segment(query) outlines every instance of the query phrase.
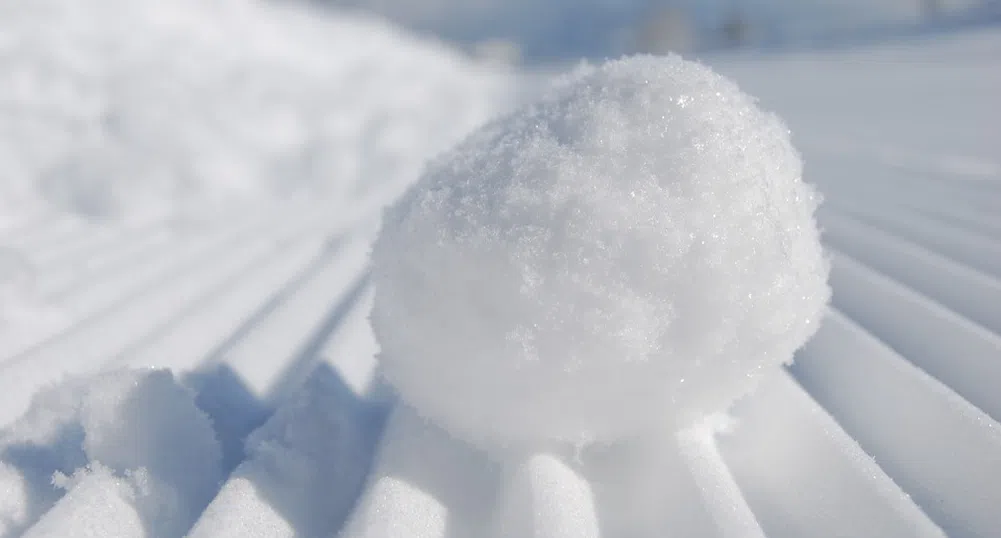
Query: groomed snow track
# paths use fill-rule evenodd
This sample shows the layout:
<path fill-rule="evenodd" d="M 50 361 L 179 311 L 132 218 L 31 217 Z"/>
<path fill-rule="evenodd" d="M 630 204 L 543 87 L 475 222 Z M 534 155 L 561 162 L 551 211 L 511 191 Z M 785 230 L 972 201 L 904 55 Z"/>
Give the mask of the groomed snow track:
<path fill-rule="evenodd" d="M 465 519 L 488 518 L 502 502 L 477 497 L 481 471 L 471 470 L 463 491 L 432 487 L 435 469 L 475 467 L 474 456 L 436 431 L 400 433 L 420 426 L 405 408 L 394 410 L 378 384 L 369 382 L 376 347 L 365 320 L 371 295 L 366 258 L 386 196 L 377 193 L 348 203 L 291 202 L 248 214 L 196 234 L 156 224 L 139 227 L 106 227 L 40 214 L 13 215 L 0 233 L 6 246 L 22 251 L 35 274 L 33 287 L 54 309 L 0 338 L 0 425 L 9 426 L 27 407 L 35 391 L 69 373 L 80 374 L 122 366 L 167 366 L 196 391 L 198 405 L 214 420 L 228 475 L 189 533 L 194 537 L 245 536 L 335 536 L 346 521 L 351 537 L 477 538 L 464 532 Z M 754 396 L 737 404 L 732 427 L 714 437 L 683 439 L 685 479 L 674 480 L 684 499 L 664 508 L 666 521 L 681 517 L 702 536 L 991 537 L 1001 532 L 1001 186 L 996 169 L 979 180 L 941 170 L 904 172 L 891 163 L 856 158 L 854 171 L 867 179 L 859 189 L 820 178 L 826 201 L 819 219 L 832 260 L 833 307 L 823 326 L 790 367 L 771 376 Z M 29 515 L 26 526 L 0 526 L 0 536 L 57 536 L 62 518 L 91 506 L 86 525 L 108 530 L 130 510 L 127 499 L 86 497 L 111 495 L 106 489 L 78 487 L 47 509 Z M 302 453 L 317 472 L 294 475 L 273 467 L 264 455 L 242 449 L 247 435 L 271 419 L 287 430 L 303 427 L 311 436 L 282 438 L 287 450 Z M 377 520 L 394 503 L 422 519 L 421 525 Z M 17 482 L 0 466 L 0 516 Z M 805 148 L 808 171 L 837 156 Z M 501 498 L 519 496 L 517 480 L 501 486 Z M 391 431 L 378 442 L 388 413 Z"/>

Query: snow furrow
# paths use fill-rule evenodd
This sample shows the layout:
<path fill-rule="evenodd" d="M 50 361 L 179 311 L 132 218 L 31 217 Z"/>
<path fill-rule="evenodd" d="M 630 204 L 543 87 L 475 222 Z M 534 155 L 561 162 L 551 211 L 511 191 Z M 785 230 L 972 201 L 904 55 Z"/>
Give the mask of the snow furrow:
<path fill-rule="evenodd" d="M 149 235 L 159 229 L 163 229 L 164 223 L 158 223 L 143 225 L 119 225 L 115 223 L 106 223 L 98 222 L 94 223 L 84 222 L 80 227 L 77 238 L 41 252 L 31 253 L 30 258 L 33 264 L 42 271 L 49 269 L 54 266 L 70 264 L 93 253 L 98 253 L 110 247 L 114 248 L 120 244 L 126 242 L 131 238 Z"/>
<path fill-rule="evenodd" d="M 57 248 L 76 237 L 80 237 L 81 227 L 87 226 L 87 222 L 77 217 L 55 213 L 50 215 L 50 219 L 45 219 L 38 222 L 30 222 L 27 230 L 18 230 L 17 235 L 11 235 L 4 241 L 7 246 L 20 248 L 25 250 L 29 253 L 44 252 L 52 248 Z"/>
<path fill-rule="evenodd" d="M 368 482 L 340 538 L 448 538 L 479 535 L 482 525 L 491 519 L 501 477 L 500 469 L 486 455 L 455 439 L 404 405 L 397 405 L 390 417 Z"/>
<path fill-rule="evenodd" d="M 56 323 L 20 331 L 11 335 L 0 343 L 0 369 L 5 358 L 30 351 L 32 347 L 44 346 L 48 340 L 56 338 L 61 334 L 127 305 L 160 284 L 168 283 L 178 276 L 197 267 L 205 261 L 218 257 L 220 251 L 239 248 L 258 239 L 254 233 L 254 229 L 246 226 L 211 232 L 195 240 L 181 244 L 178 248 L 157 253 L 154 257 L 141 259 L 131 266 L 119 268 L 68 292 L 62 296 L 47 297 L 46 301 L 58 308 L 63 323 Z M 255 221 L 254 226 L 263 227 L 262 221 Z"/>
<path fill-rule="evenodd" d="M 24 533 L 23 538 L 85 538 L 97 536 L 103 536 L 119 538 L 143 538 L 147 537 L 145 525 L 134 504 L 133 492 L 118 479 L 106 474 L 94 474 L 84 478 L 65 495 L 34 525 Z"/>
<path fill-rule="evenodd" d="M 888 277 L 870 269 L 849 257 L 835 251 L 832 261 L 831 284 L 834 290 L 832 304 L 901 355 L 957 392 L 997 420 L 1001 420 L 1001 398 L 997 398 L 997 382 L 1001 377 L 1001 336 L 979 326 Z"/>
<path fill-rule="evenodd" d="M 368 262 L 369 233 L 364 232 L 334 239 L 334 243 L 327 246 L 326 256 L 318 260 L 313 272 L 290 293 L 274 312 L 261 321 L 241 339 L 215 354 L 205 365 L 210 366 L 215 363 L 224 363 L 233 369 L 245 382 L 253 394 L 273 402 L 285 395 L 292 385 L 282 386 L 280 382 L 287 369 L 301 368 L 308 372 L 316 355 L 316 350 L 302 350 L 305 343 L 318 331 L 325 337 L 324 325 L 328 317 L 339 318 L 338 300 L 353 301 L 350 292 L 364 273 Z M 299 358 L 306 359 L 307 364 L 296 364 Z"/>
<path fill-rule="evenodd" d="M 257 311 L 282 292 L 324 249 L 326 240 L 322 237 L 304 238 L 274 256 L 268 256 L 261 265 L 253 268 L 227 284 L 217 295 L 207 297 L 205 302 L 181 318 L 158 337 L 144 342 L 139 348 L 125 351 L 117 357 L 120 362 L 135 367 L 167 367 L 179 371 L 190 370 L 212 355 L 213 350 L 230 335 L 234 333 Z"/>
<path fill-rule="evenodd" d="M 0 7 L 13 40 L 0 36 L 4 97 L 0 163 L 0 538 L 176 538 L 603 538 L 993 537 L 1001 527 L 1001 163 L 993 146 L 1001 37 L 996 28 L 964 29 L 839 50 L 708 54 L 761 101 L 736 99 L 687 83 L 683 66 L 664 68 L 653 57 L 579 69 L 539 104 L 500 121 L 428 164 L 415 189 L 383 217 L 382 239 L 375 243 L 376 214 L 418 178 L 424 157 L 496 111 L 502 92 L 536 95 L 554 73 L 519 73 L 511 87 L 443 44 L 429 46 L 363 16 L 234 1 L 172 4 L 159 18 L 125 0 L 91 8 L 47 0 L 32 8 Z M 822 322 L 828 270 L 812 224 L 814 193 L 780 185 L 803 176 L 826 200 L 816 213 L 831 260 L 833 307 Z M 784 7 L 744 13 L 754 42 L 765 15 L 786 15 Z M 766 340 L 798 323 L 801 337 L 771 349 Z M 779 366 L 819 326 L 788 368 Z M 793 289 L 788 308 L 767 303 Z M 756 102 L 788 121 L 759 117 Z M 711 9 L 680 25 L 701 26 Z"/>
<path fill-rule="evenodd" d="M 99 252 L 92 252 L 78 259 L 47 268 L 39 268 L 38 287 L 37 294 L 50 300 L 68 295 L 74 290 L 108 277 L 121 267 L 135 266 L 136 260 L 147 260 L 155 258 L 158 253 L 177 249 L 179 238 L 164 226 L 149 234 L 144 234 L 122 243 L 117 243 Z"/>
<path fill-rule="evenodd" d="M 42 384 L 52 381 L 67 373 L 93 371 L 125 349 L 145 339 L 147 335 L 172 319 L 187 306 L 212 290 L 225 284 L 275 252 L 277 244 L 266 240 L 249 241 L 241 247 L 214 252 L 211 256 L 157 287 L 147 289 L 118 308 L 88 320 L 45 344 L 20 354 L 0 365 L 4 374 L 0 381 L 0 424 L 4 424 L 24 410 L 32 393 Z"/>
<path fill-rule="evenodd" d="M 706 501 L 703 485 L 696 477 L 697 468 L 690 459 L 683 456 L 676 432 L 668 430 L 628 442 L 583 451 L 581 456 L 588 479 L 594 490 L 603 536 L 633 536 L 639 538 L 655 538 L 683 531 L 684 535 L 711 538 L 722 538 L 724 529 L 717 520 L 719 515 L 712 511 Z"/>
<path fill-rule="evenodd" d="M 791 369 L 797 380 L 838 422 L 841 426 L 919 506 L 951 538 L 991 537 L 1001 526 L 1001 513 L 996 510 L 1001 501 L 1001 425 L 942 384 L 914 366 L 838 311 L 831 311 L 818 333 L 799 354 Z M 959 465 L 943 465 L 948 461 L 963 462 Z"/>
<path fill-rule="evenodd" d="M 75 330 L 131 304 L 145 295 L 156 291 L 157 286 L 169 283 L 230 251 L 238 251 L 256 243 L 270 242 L 275 245 L 289 240 L 327 220 L 322 209 L 297 213 L 292 207 L 253 218 L 239 226 L 209 233 L 194 240 L 181 243 L 177 249 L 167 250 L 150 259 L 140 259 L 133 267 L 120 267 L 62 297 L 50 298 L 63 322 L 16 332 L 0 344 L 0 357 L 9 357 L 30 352 L 34 348 L 43 347 L 66 331 Z M 276 226 L 269 224 L 276 219 L 280 224 Z"/>
<path fill-rule="evenodd" d="M 345 384 L 358 394 L 364 394 L 378 398 L 379 379 L 376 375 L 377 355 L 379 348 L 369 322 L 369 316 L 374 296 L 374 287 L 367 281 L 363 289 L 359 289 L 357 298 L 350 306 L 350 311 L 344 315 L 343 320 L 329 336 L 317 354 L 322 362 L 339 373 Z"/>
<path fill-rule="evenodd" d="M 949 218 L 959 218 L 969 213 L 990 215 L 997 206 L 990 199 L 995 196 L 992 192 L 983 193 L 972 190 L 969 182 L 953 178 L 921 177 L 885 164 L 879 160 L 859 159 L 848 159 L 845 154 L 839 152 L 831 153 L 823 149 L 814 149 L 810 154 L 809 162 L 813 163 L 818 176 L 817 181 L 827 195 L 827 205 L 878 215 L 891 211 L 897 216 L 903 215 L 920 216 L 922 210 L 930 211 Z M 845 178 L 858 178 L 858 181 L 845 181 Z"/>
<path fill-rule="evenodd" d="M 262 236 L 282 233 L 282 229 L 291 230 L 301 219 L 292 208 L 283 208 L 264 215 L 254 214 L 234 223 L 211 228 L 193 237 L 179 238 L 175 247 L 159 249 L 154 256 L 130 259 L 130 264 L 111 267 L 90 280 L 76 282 L 65 288 L 56 290 L 46 299 L 74 312 L 89 308 L 95 303 L 107 297 L 116 297 L 124 290 L 140 289 L 154 281 L 167 279 L 187 265 L 193 263 L 222 249 L 233 248 L 246 242 L 260 240 Z M 275 221 L 280 225 L 272 230 Z M 285 220 L 290 216 L 295 216 L 291 221 Z"/>
<path fill-rule="evenodd" d="M 719 442 L 723 456 L 768 536 L 774 538 L 809 536 L 821 537 L 874 536 L 889 538 L 944 537 L 943 533 L 828 414 L 782 369 L 766 378 L 755 394 L 738 404 L 733 411 L 735 423 L 731 432 L 721 433 Z"/>
<path fill-rule="evenodd" d="M 247 457 L 228 479 L 189 533 L 190 538 L 238 538 L 263 534 L 271 538 L 311 536 L 335 536 L 351 511 L 364 483 L 384 418 L 384 411 L 380 403 L 362 398 L 344 383 L 337 371 L 322 367 L 316 369 L 296 396 L 287 400 L 264 426 L 254 433 L 247 442 Z"/>
<path fill-rule="evenodd" d="M 846 210 L 862 222 L 884 229 L 969 266 L 991 275 L 995 278 L 1001 278 L 1001 244 L 986 237 L 974 234 L 939 222 L 935 222 L 919 215 L 901 215 L 884 209 L 881 213 Z"/>
<path fill-rule="evenodd" d="M 842 215 L 827 212 L 821 220 L 824 230 L 824 240 L 829 245 L 874 269 L 912 288 L 997 334 L 1001 334 L 1001 280 L 993 278 L 872 226 Z"/>

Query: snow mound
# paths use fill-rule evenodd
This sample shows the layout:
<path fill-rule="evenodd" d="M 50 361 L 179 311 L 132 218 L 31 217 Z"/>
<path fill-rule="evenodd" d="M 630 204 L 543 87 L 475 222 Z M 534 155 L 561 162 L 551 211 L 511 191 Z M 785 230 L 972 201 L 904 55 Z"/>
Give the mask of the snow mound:
<path fill-rule="evenodd" d="M 630 435 L 654 426 L 682 427 L 723 408 L 752 389 L 760 371 L 786 362 L 814 332 L 829 296 L 826 265 L 813 216 L 819 197 L 802 179 L 801 162 L 780 119 L 761 110 L 732 83 L 703 66 L 671 57 L 640 56 L 576 70 L 538 102 L 484 128 L 435 163 L 387 214 L 373 252 L 376 296 L 371 319 L 381 344 L 384 374 L 417 410 L 462 437 L 479 443 L 599 442 Z"/>
<path fill-rule="evenodd" d="M 73 213 L 102 218 L 147 218 L 189 211 L 202 217 L 236 201 L 264 201 L 302 191 L 308 195 L 344 193 L 364 179 L 368 184 L 415 179 L 423 162 L 490 117 L 504 77 L 484 72 L 448 48 L 414 38 L 378 21 L 334 13 L 321 16 L 301 7 L 247 0 L 175 1 L 98 0 L 84 5 L 68 0 L 44 0 L 0 6 L 0 127 L 0 208 L 39 199 Z"/>
<path fill-rule="evenodd" d="M 54 514 L 79 514 L 78 518 L 48 517 L 31 531 L 38 536 L 76 536 L 88 526 L 86 514 L 108 508 L 108 495 L 73 494 L 77 488 L 101 490 L 116 498 L 129 511 L 110 520 L 133 517 L 155 536 L 180 536 L 193 523 L 216 490 L 222 477 L 221 452 L 209 419 L 195 407 L 192 395 L 177 383 L 169 372 L 161 370 L 133 370 L 103 374 L 90 379 L 75 379 L 50 388 L 37 396 L 27 415 L 0 434 L 0 491 L 7 491 L 0 498 L 0 536 L 13 536 L 50 508 Z M 107 528 L 97 534 L 113 536 Z"/>

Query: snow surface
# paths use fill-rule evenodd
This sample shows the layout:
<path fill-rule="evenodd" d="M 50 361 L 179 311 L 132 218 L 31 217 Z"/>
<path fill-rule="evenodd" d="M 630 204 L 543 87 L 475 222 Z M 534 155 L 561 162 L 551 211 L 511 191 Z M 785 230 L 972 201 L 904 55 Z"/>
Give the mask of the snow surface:
<path fill-rule="evenodd" d="M 538 102 L 482 129 L 436 162 L 387 214 L 372 256 L 376 294 L 372 319 L 381 347 L 381 371 L 413 408 L 463 438 L 482 443 L 608 442 L 655 427 L 685 427 L 728 406 L 751 389 L 761 371 L 787 362 L 815 330 L 828 298 L 827 272 L 813 215 L 818 199 L 801 177 L 802 167 L 782 122 L 757 108 L 735 85 L 698 64 L 671 57 L 644 56 L 579 69 Z"/>
<path fill-rule="evenodd" d="M 309 196 L 340 194 L 375 182 L 398 183 L 414 179 L 425 159 L 489 117 L 499 82 L 442 46 L 412 38 L 377 20 L 348 16 L 321 18 L 301 9 L 248 0 L 172 1 L 96 0 L 85 5 L 65 0 L 43 0 L 0 6 L 0 136 L 6 142 L 0 150 L 0 209 L 41 199 L 57 208 L 91 217 L 145 219 L 174 214 L 200 219 L 211 218 L 239 201 L 263 201 L 300 192 Z"/>
<path fill-rule="evenodd" d="M 0 536 L 199 536 L 435 537 L 574 534 L 619 538 L 770 536 L 991 537 L 1001 526 L 1001 407 L 990 382 L 998 376 L 1001 278 L 1001 161 L 998 157 L 1001 33 L 990 26 L 828 52 L 742 53 L 706 59 L 788 122 L 805 164 L 804 175 L 826 198 L 817 216 L 832 263 L 833 303 L 819 330 L 788 368 L 768 368 L 754 394 L 681 436 L 665 427 L 617 443 L 485 451 L 455 437 L 398 400 L 377 370 L 378 347 L 366 318 L 375 299 L 367 254 L 381 211 L 420 170 L 429 151 L 449 145 L 437 133 L 460 132 L 496 112 L 515 94 L 534 92 L 545 73 L 492 74 L 447 48 L 355 15 L 231 0 L 73 4 L 46 0 L 0 6 L 0 116 L 0 247 L 5 254 L 0 330 Z M 142 194 L 159 180 L 122 175 L 110 182 L 120 214 L 80 219 L 78 209 L 41 199 L 42 175 L 20 169 L 51 151 L 65 153 L 73 133 L 55 120 L 81 117 L 86 108 L 62 82 L 90 71 L 89 96 L 124 104 L 105 88 L 132 87 L 130 110 L 153 113 L 141 91 L 172 100 L 157 85 L 217 88 L 189 95 L 192 109 L 172 108 L 179 120 L 204 126 L 200 98 L 226 109 L 242 84 L 212 82 L 229 67 L 261 74 L 251 86 L 275 89 L 302 122 L 333 109 L 398 126 L 438 113 L 441 127 L 401 141 L 399 177 L 371 147 L 365 121 L 347 126 L 328 154 L 367 163 L 355 173 L 308 178 L 308 166 L 290 168 L 303 175 L 301 200 L 267 190 L 275 184 L 249 177 L 247 191 L 232 191 L 232 175 L 207 173 L 191 196 L 159 200 Z M 232 105 L 249 116 L 222 129 L 211 150 L 278 132 L 257 112 L 271 106 Z M 121 156 L 128 163 L 184 169 L 186 152 L 160 154 L 121 139 L 120 151 L 98 152 L 94 171 Z M 333 67 L 362 55 L 357 65 L 403 73 L 399 63 L 415 65 L 411 78 L 354 78 L 350 72 L 308 77 L 302 59 Z M 103 60 L 131 47 L 158 61 L 171 58 L 192 70 L 115 67 Z M 38 76 L 32 93 L 8 84 L 14 63 Z M 164 148 L 190 147 L 175 139 L 186 131 L 167 122 L 156 136 Z M 224 158 L 256 166 L 272 157 L 236 150 Z M 385 46 L 357 47 L 359 34 L 386 37 Z M 114 44 L 98 55 L 87 46 L 104 36 Z M 106 67 L 119 74 L 115 84 L 94 74 Z M 177 215 L 213 216 L 177 226 Z M 415 106 L 410 88 L 430 89 Z M 198 55 L 215 70 L 198 70 Z M 148 131 L 129 131 L 142 142 Z"/>
<path fill-rule="evenodd" d="M 5 462 L 2 487 L 9 492 L 1 507 L 0 532 L 10 536 L 32 523 L 31 518 L 45 512 L 41 520 L 25 536 L 90 536 L 109 533 L 102 521 L 108 516 L 125 519 L 115 536 L 179 536 L 188 529 L 215 491 L 222 476 L 220 447 L 208 417 L 195 406 L 194 395 L 178 384 L 167 370 L 128 370 L 103 374 L 87 379 L 74 379 L 45 389 L 25 416 L 0 434 L 0 454 Z M 93 514 L 93 508 L 107 510 L 108 514 Z"/>

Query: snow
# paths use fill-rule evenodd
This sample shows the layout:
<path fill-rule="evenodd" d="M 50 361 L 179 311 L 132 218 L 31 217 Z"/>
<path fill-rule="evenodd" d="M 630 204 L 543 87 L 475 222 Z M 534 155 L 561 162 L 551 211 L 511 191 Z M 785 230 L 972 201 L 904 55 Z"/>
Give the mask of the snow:
<path fill-rule="evenodd" d="M 465 59 L 439 45 L 408 36 L 378 20 L 357 16 L 319 17 L 302 8 L 255 1 L 231 0 L 158 2 L 154 1 L 100 0 L 83 5 L 63 0 L 43 0 L 0 7 L 0 138 L 5 140 L 0 207 L 43 201 L 63 210 L 94 218 L 148 221 L 164 215 L 200 220 L 226 217 L 233 205 L 304 193 L 308 196 L 349 192 L 369 177 L 390 184 L 412 180 L 425 160 L 486 119 L 502 95 L 503 77 L 478 70 Z"/>
<path fill-rule="evenodd" d="M 195 406 L 193 394 L 177 384 L 171 373 L 163 370 L 131 370 L 106 373 L 92 378 L 71 379 L 39 395 L 26 415 L 0 434 L 0 454 L 6 462 L 2 475 L 4 489 L 13 484 L 14 495 L 3 499 L 0 514 L 6 514 L 0 531 L 10 536 L 55 503 L 39 525 L 32 527 L 30 536 L 90 536 L 96 534 L 122 536 L 145 536 L 137 530 L 141 527 L 158 536 L 180 535 L 187 530 L 213 495 L 222 476 L 220 447 L 209 419 Z M 121 520 L 122 528 L 102 528 L 102 515 L 93 509 L 110 510 L 119 518 L 133 519 L 135 525 Z"/>
<path fill-rule="evenodd" d="M 98 465 L 74 475 L 72 479 L 64 481 L 63 485 L 71 489 L 44 516 L 23 535 L 27 538 L 84 538 L 94 536 L 113 536 L 125 538 L 137 538 L 145 536 L 144 523 L 134 504 L 137 494 L 135 487 L 128 478 L 117 477 L 109 470 Z"/>
<path fill-rule="evenodd" d="M 9 318 L 21 315 L 25 312 L 30 301 L 32 274 L 32 270 L 29 264 L 21 254 L 15 249 L 0 247 L 0 324 L 6 323 Z"/>
<path fill-rule="evenodd" d="M 246 442 L 246 459 L 234 472 L 189 535 L 193 538 L 205 537 L 286 536 L 330 536 L 344 524 L 364 483 L 383 413 L 382 407 L 373 401 L 359 399 L 333 374 L 321 375 L 322 371 L 313 375 L 299 396 L 281 407 L 262 427 L 253 432 Z"/>
<path fill-rule="evenodd" d="M 866 42 L 829 50 L 756 50 L 701 58 L 788 122 L 808 180 L 825 198 L 816 215 L 832 266 L 833 304 L 791 366 L 763 365 L 755 392 L 683 432 L 665 420 L 604 442 L 472 443 L 399 397 L 381 373 L 379 344 L 368 322 L 376 282 L 367 255 L 382 209 L 422 174 L 426 159 L 514 100 L 537 95 L 561 65 L 498 73 L 444 45 L 357 13 L 254 0 L 94 0 L 86 4 L 41 0 L 0 4 L 0 536 L 239 537 L 446 538 L 516 536 L 696 537 L 993 536 L 1001 525 L 1001 408 L 991 386 L 999 353 L 1001 162 L 998 156 L 1001 34 L 996 26 L 934 28 L 908 37 L 869 33 Z M 479 8 L 486 26 L 549 41 L 571 56 L 623 46 L 615 30 L 641 2 L 535 3 L 476 0 L 451 13 L 457 26 Z M 833 28 L 857 29 L 901 22 L 915 6 L 905 0 L 784 2 L 748 0 L 754 44 L 765 26 L 810 40 Z M 640 18 L 702 38 L 736 2 L 669 3 L 664 14 L 645 10 Z M 474 159 L 491 139 L 483 131 L 425 173 L 455 180 L 456 155 Z M 617 133 L 613 120 L 654 126 L 658 116 L 583 115 L 590 125 Z M 487 273 L 461 275 L 490 288 L 498 271 L 519 261 L 500 250 Z M 541 97 L 576 96 L 581 78 L 605 73 L 591 66 Z M 512 58 L 521 44 L 502 39 L 472 46 L 483 54 Z M 423 321 L 461 297 L 445 293 L 410 320 Z M 590 282 L 604 287 L 647 272 L 639 265 Z M 428 277 L 455 279 L 458 268 L 429 259 Z M 79 179 L 57 181 L 58 161 L 78 165 Z M 587 110 L 617 110 L 630 102 L 617 96 Z M 542 171 L 574 168 L 551 158 L 533 170 Z M 599 387 L 632 380 L 613 369 Z M 616 185 L 628 183 L 630 160 L 623 157 Z M 511 127 L 510 115 L 485 131 L 496 135 Z M 555 23 L 594 45 L 549 31 Z M 598 179 L 603 168 L 580 166 L 583 178 Z M 124 114 L 108 124 L 98 121 L 104 109 Z M 542 146 L 523 150 L 524 162 L 544 154 Z M 647 159 L 662 171 L 663 151 Z M 579 136 L 564 151 L 580 153 Z M 689 215 L 660 211 L 660 220 Z"/>
<path fill-rule="evenodd" d="M 655 427 L 683 428 L 725 407 L 752 389 L 758 372 L 787 362 L 814 331 L 828 299 L 827 270 L 813 216 L 819 199 L 802 178 L 801 164 L 784 126 L 724 78 L 676 56 L 624 58 L 598 67 L 582 67 L 537 102 L 479 131 L 441 159 L 387 213 L 372 255 L 376 295 L 372 316 L 384 375 L 414 408 L 458 436 L 482 444 L 613 441 Z"/>
<path fill-rule="evenodd" d="M 396 406 L 389 418 L 368 483 L 341 534 L 342 538 L 376 538 L 385 537 L 442 538 L 449 536 L 471 536 L 483 533 L 492 513 L 493 498 L 499 478 L 498 466 L 472 447 L 455 439 L 435 424 L 427 422 L 406 405 Z"/>

